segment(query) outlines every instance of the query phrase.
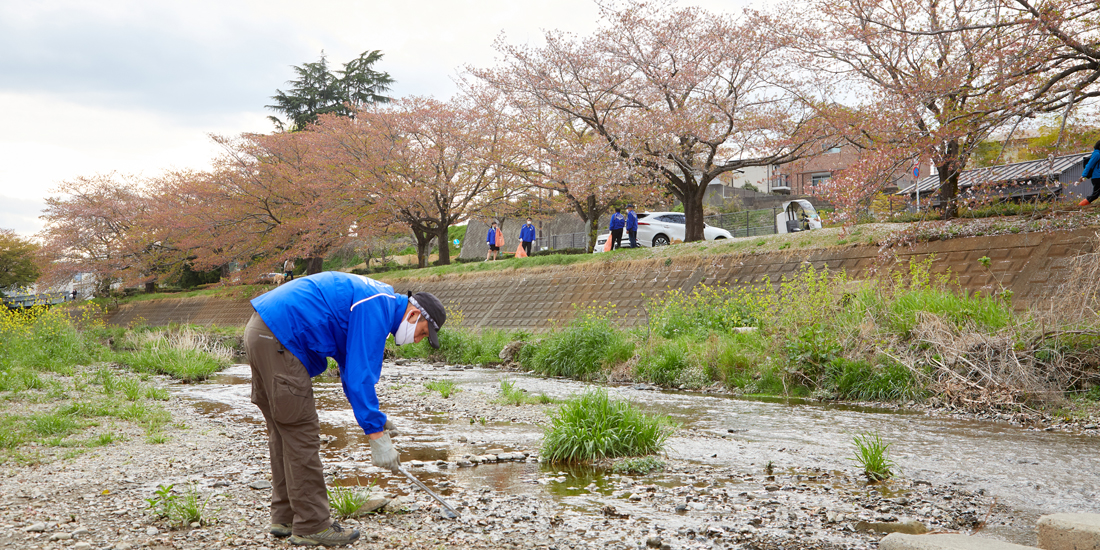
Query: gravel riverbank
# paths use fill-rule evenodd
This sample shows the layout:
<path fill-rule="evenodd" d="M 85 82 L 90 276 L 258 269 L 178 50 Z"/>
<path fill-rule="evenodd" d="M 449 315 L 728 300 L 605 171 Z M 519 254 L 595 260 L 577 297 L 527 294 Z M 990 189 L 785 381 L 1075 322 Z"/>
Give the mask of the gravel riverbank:
<path fill-rule="evenodd" d="M 353 442 L 326 454 L 326 472 L 332 480 L 367 475 L 394 500 L 383 512 L 341 521 L 363 532 L 358 548 L 647 548 L 875 548 L 882 534 L 866 530 L 878 523 L 896 525 L 913 520 L 931 529 L 970 532 L 985 522 L 1006 524 L 1019 519 L 987 495 L 902 477 L 882 487 L 865 485 L 855 469 L 789 470 L 768 475 L 761 467 L 719 468 L 670 456 L 666 470 L 645 476 L 607 475 L 584 486 L 566 472 L 537 463 L 537 447 L 495 455 L 463 453 L 464 430 L 444 426 L 448 441 L 457 442 L 447 460 L 405 462 L 463 514 L 458 520 L 443 519 L 435 502 L 405 481 L 370 466 L 368 447 Z M 137 428 L 127 428 L 127 439 L 68 458 L 31 466 L 7 463 L 0 472 L 0 547 L 43 549 L 128 549 L 283 548 L 289 545 L 267 534 L 269 494 L 266 438 L 262 424 L 197 407 L 193 400 L 175 394 L 165 405 L 174 418 L 165 443 L 149 443 Z M 449 418 L 511 423 L 526 429 L 545 424 L 551 405 L 498 406 L 485 394 L 468 390 L 444 399 L 437 392 L 425 392 L 415 376 L 403 376 L 400 383 L 378 385 L 383 406 L 423 411 Z M 208 501 L 204 523 L 176 527 L 145 512 L 159 485 L 195 488 Z M 528 466 L 523 481 L 534 486 L 558 486 L 559 491 L 515 491 L 506 485 L 467 487 L 449 477 L 462 470 L 515 467 L 516 462 Z M 677 436 L 705 441 L 715 435 L 688 430 Z M 416 436 L 399 434 L 395 441 L 399 449 Z M 554 495 L 580 495 L 586 504 Z"/>

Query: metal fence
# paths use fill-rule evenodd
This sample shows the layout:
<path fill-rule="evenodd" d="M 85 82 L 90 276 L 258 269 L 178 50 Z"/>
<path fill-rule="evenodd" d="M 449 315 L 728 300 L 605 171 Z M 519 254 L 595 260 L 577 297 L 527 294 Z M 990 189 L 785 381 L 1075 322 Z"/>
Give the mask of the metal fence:
<path fill-rule="evenodd" d="M 586 248 L 587 233 L 581 232 L 579 233 L 569 233 L 549 236 L 548 241 L 548 245 L 549 249 L 554 250 L 570 248 Z"/>
<path fill-rule="evenodd" d="M 733 237 L 743 237 L 776 234 L 775 222 L 779 207 L 774 207 L 770 209 L 760 209 L 729 213 L 718 214 L 704 217 L 704 222 L 712 226 L 725 229 L 731 233 Z"/>

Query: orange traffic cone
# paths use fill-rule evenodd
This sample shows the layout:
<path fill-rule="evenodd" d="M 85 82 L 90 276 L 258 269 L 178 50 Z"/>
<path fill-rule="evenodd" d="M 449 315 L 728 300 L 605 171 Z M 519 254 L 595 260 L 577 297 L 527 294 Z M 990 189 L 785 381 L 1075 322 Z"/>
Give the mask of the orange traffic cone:
<path fill-rule="evenodd" d="M 1090 203 L 1088 199 L 1082 199 L 1080 203 L 1079 204 L 1080 207 L 1088 206 Z"/>

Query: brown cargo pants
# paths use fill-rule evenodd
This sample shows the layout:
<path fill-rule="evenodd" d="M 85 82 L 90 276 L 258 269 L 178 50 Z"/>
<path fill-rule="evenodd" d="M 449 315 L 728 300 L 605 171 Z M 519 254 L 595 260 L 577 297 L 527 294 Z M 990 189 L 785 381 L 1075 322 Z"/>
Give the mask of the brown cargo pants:
<path fill-rule="evenodd" d="M 272 478 L 271 523 L 292 523 L 294 535 L 310 535 L 324 530 L 332 523 L 320 456 L 319 422 L 310 378 L 304 365 L 276 339 L 259 315 L 254 313 L 245 328 L 244 343 L 252 373 L 251 401 L 260 408 L 267 423 Z"/>

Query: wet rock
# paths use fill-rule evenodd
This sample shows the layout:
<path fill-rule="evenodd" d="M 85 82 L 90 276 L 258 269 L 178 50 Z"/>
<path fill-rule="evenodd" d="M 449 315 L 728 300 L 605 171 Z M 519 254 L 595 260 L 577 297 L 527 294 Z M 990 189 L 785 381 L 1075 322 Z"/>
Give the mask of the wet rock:
<path fill-rule="evenodd" d="M 271 489 L 272 485 L 271 485 L 270 481 L 264 480 L 258 480 L 251 482 L 248 486 L 253 489 L 258 490 L 262 490 Z"/>
<path fill-rule="evenodd" d="M 46 524 L 43 522 L 39 522 L 31 525 L 24 529 L 27 532 L 44 532 L 46 529 Z"/>
<path fill-rule="evenodd" d="M 924 534 L 928 532 L 927 528 L 923 523 L 913 520 L 907 520 L 900 522 L 875 522 L 861 521 L 857 523 L 855 527 L 857 531 L 866 532 L 893 533 L 911 534 L 913 535 Z"/>
<path fill-rule="evenodd" d="M 681 514 L 686 513 L 687 511 L 687 505 L 683 503 L 680 503 L 675 506 L 675 512 Z"/>

